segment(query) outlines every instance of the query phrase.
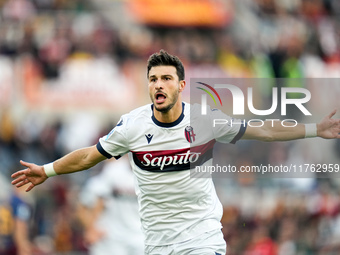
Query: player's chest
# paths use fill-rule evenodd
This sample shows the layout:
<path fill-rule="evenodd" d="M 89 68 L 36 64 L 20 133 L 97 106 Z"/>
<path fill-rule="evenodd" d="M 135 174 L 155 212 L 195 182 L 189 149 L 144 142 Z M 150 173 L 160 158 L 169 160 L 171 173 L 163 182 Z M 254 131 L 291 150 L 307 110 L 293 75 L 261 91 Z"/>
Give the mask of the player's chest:
<path fill-rule="evenodd" d="M 199 140 L 199 131 L 197 128 L 197 132 L 189 123 L 186 125 L 182 125 L 178 127 L 174 128 L 156 128 L 151 125 L 147 128 L 143 129 L 143 131 L 138 133 L 134 138 L 130 140 L 130 146 L 131 150 L 135 151 L 144 150 L 165 150 L 183 148 L 188 148 Z"/>

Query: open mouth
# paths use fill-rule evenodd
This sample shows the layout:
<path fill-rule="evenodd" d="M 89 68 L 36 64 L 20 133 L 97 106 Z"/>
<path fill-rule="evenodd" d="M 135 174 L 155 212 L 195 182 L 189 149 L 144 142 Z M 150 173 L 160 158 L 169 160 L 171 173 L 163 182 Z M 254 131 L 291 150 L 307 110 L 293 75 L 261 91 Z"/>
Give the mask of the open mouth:
<path fill-rule="evenodd" d="M 159 104 L 163 103 L 166 99 L 166 95 L 164 93 L 158 92 L 155 94 L 155 101 L 158 105 Z"/>

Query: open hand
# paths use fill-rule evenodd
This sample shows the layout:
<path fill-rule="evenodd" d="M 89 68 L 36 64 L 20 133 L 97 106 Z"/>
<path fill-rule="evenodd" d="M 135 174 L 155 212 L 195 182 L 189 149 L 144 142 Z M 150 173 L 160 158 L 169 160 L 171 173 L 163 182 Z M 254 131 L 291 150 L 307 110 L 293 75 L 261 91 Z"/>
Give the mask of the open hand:
<path fill-rule="evenodd" d="M 332 117 L 336 114 L 336 110 L 333 110 L 329 115 L 323 118 L 319 124 L 317 124 L 317 135 L 320 137 L 327 139 L 340 138 L 340 119 L 332 119 Z"/>
<path fill-rule="evenodd" d="M 29 183 L 30 183 L 29 187 L 26 189 L 26 193 L 27 192 L 31 190 L 37 185 L 38 185 L 42 183 L 48 178 L 46 174 L 45 173 L 43 166 L 41 166 L 31 163 L 25 162 L 21 160 L 20 162 L 23 166 L 27 167 L 26 169 L 18 171 L 11 175 L 11 177 L 15 179 L 12 182 L 12 184 L 19 188 Z"/>

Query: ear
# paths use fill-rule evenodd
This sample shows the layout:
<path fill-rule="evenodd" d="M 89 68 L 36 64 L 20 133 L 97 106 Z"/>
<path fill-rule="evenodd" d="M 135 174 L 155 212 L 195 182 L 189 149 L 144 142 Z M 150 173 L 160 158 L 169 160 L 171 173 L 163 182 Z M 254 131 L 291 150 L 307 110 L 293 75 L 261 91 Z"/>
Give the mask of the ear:
<path fill-rule="evenodd" d="M 186 84 L 185 80 L 181 80 L 180 82 L 179 80 L 179 92 L 182 92 L 184 89 L 186 85 Z"/>

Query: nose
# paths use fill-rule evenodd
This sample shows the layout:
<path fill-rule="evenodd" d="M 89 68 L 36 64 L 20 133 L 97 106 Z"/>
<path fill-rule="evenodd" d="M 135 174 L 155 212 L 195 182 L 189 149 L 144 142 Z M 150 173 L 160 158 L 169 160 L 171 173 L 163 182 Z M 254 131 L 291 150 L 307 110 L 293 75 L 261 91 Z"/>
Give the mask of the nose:
<path fill-rule="evenodd" d="M 155 84 L 155 88 L 158 90 L 163 88 L 163 83 L 161 79 L 158 79 L 156 83 Z"/>

